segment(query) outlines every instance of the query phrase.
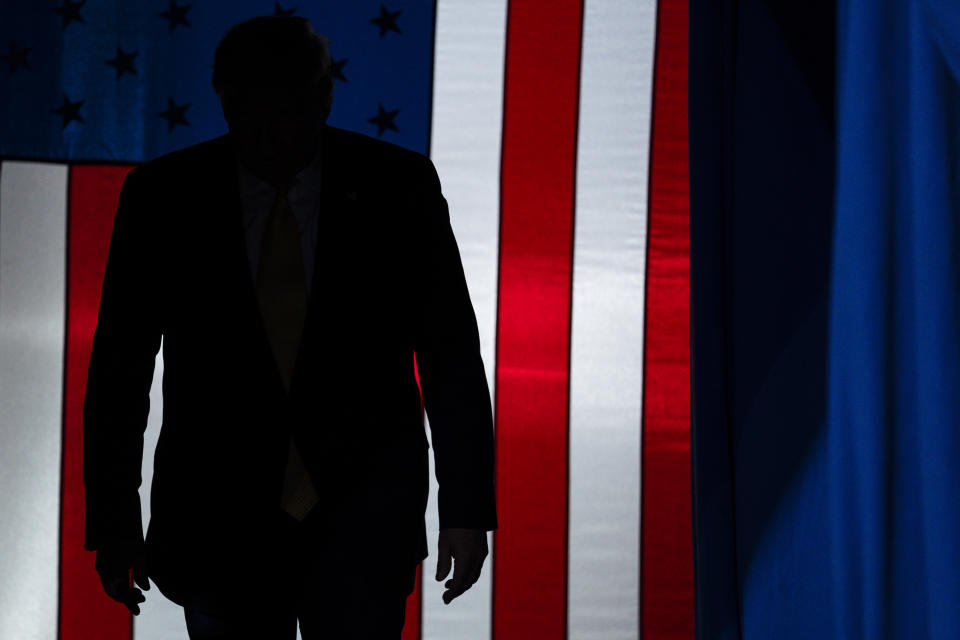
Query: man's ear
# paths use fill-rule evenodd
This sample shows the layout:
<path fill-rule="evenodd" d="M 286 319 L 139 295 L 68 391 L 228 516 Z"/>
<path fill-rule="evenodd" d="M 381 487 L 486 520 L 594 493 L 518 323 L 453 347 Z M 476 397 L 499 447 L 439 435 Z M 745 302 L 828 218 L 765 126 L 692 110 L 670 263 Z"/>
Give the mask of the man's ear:
<path fill-rule="evenodd" d="M 230 90 L 229 87 L 223 88 L 215 88 L 215 92 L 220 102 L 221 108 L 224 118 L 229 125 L 232 121 L 233 109 L 234 104 L 233 99 L 235 92 Z"/>
<path fill-rule="evenodd" d="M 224 118 L 228 125 L 230 124 L 231 120 L 231 115 L 229 111 L 228 107 L 225 101 L 222 99 L 220 100 L 222 115 L 223 113 Z"/>

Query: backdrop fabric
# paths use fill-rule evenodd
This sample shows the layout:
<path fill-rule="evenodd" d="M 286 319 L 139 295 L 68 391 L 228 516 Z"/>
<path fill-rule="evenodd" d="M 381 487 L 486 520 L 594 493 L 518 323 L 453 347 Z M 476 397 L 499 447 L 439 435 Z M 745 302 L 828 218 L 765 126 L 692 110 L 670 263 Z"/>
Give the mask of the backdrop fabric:
<path fill-rule="evenodd" d="M 692 351 L 692 464 L 697 637 L 704 638 L 955 638 L 960 627 L 960 472 L 955 463 L 960 451 L 960 340 L 958 246 L 960 119 L 960 6 L 946 1 L 814 3 L 793 9 L 758 0 L 691 3 L 690 95 Z"/>
<path fill-rule="evenodd" d="M 843 0 L 838 7 L 837 181 L 835 238 L 831 279 L 827 442 L 829 451 L 831 595 L 837 606 L 833 638 L 956 638 L 960 624 L 960 470 L 955 463 L 960 452 L 960 226 L 960 127 L 960 5 L 946 0 L 877 3 L 867 0 Z"/>

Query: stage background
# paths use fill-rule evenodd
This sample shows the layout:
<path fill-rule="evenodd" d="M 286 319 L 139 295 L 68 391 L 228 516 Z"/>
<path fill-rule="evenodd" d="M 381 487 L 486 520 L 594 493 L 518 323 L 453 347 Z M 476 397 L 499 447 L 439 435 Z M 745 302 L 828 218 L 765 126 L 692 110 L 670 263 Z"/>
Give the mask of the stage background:
<path fill-rule="evenodd" d="M 0 637 L 26 640 L 60 638 L 184 638 L 183 612 L 152 588 L 136 617 L 104 594 L 83 540 L 81 409 L 90 347 L 119 187 L 129 169 L 156 156 L 227 132 L 209 80 L 214 47 L 229 25 L 254 15 L 284 11 L 307 17 L 328 40 L 337 71 L 330 123 L 429 155 L 438 169 L 476 314 L 495 414 L 499 529 L 489 536 L 491 553 L 478 583 L 447 607 L 441 602 L 442 584 L 433 580 L 436 564 L 436 485 L 432 485 L 427 514 L 430 552 L 409 602 L 405 638 L 660 638 L 692 638 L 694 621 L 689 448 L 689 314 L 687 158 L 687 6 L 685 0 L 527 0 L 299 2 L 237 1 L 9 0 L 0 9 L 0 490 Z M 146 429 L 140 492 L 145 530 L 149 522 L 153 452 L 160 427 L 162 351 L 157 360 Z"/>

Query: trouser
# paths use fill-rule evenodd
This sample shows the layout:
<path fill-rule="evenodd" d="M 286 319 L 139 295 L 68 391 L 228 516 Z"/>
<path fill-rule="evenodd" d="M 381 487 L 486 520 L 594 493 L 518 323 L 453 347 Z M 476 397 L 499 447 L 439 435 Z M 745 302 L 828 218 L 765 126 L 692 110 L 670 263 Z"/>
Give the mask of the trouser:
<path fill-rule="evenodd" d="M 276 585 L 280 596 L 275 604 L 220 617 L 189 608 L 183 608 L 190 640 L 258 638 L 273 640 L 295 640 L 298 620 L 302 640 L 336 639 L 399 640 L 404 623 L 407 596 L 413 592 L 417 565 L 405 564 L 398 560 L 387 542 L 377 549 L 377 535 L 356 535 L 347 522 L 338 527 L 325 521 L 319 505 L 300 523 L 278 507 L 277 517 L 282 523 L 284 544 L 276 552 L 277 561 L 283 563 L 284 584 Z M 383 536 L 390 536 L 389 523 L 384 523 Z"/>

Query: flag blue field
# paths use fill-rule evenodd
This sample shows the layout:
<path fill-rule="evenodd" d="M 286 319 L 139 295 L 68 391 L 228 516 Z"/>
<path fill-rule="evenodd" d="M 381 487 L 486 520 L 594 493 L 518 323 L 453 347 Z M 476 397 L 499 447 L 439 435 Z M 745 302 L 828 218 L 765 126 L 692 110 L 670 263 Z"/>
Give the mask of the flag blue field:
<path fill-rule="evenodd" d="M 214 48 L 231 25 L 264 12 L 307 16 L 317 31 L 328 37 L 335 70 L 335 106 L 337 126 L 379 137 L 388 131 L 392 142 L 425 154 L 429 148 L 434 16 L 433 2 L 407 2 L 395 9 L 371 2 L 313 2 L 308 6 L 247 0 L 232 2 L 186 2 L 175 0 L 130 3 L 65 0 L 56 3 L 16 0 L 4 3 L 0 42 L 8 72 L 0 74 L 0 156 L 8 158 L 86 162 L 137 163 L 227 132 L 219 103 L 210 85 Z"/>

